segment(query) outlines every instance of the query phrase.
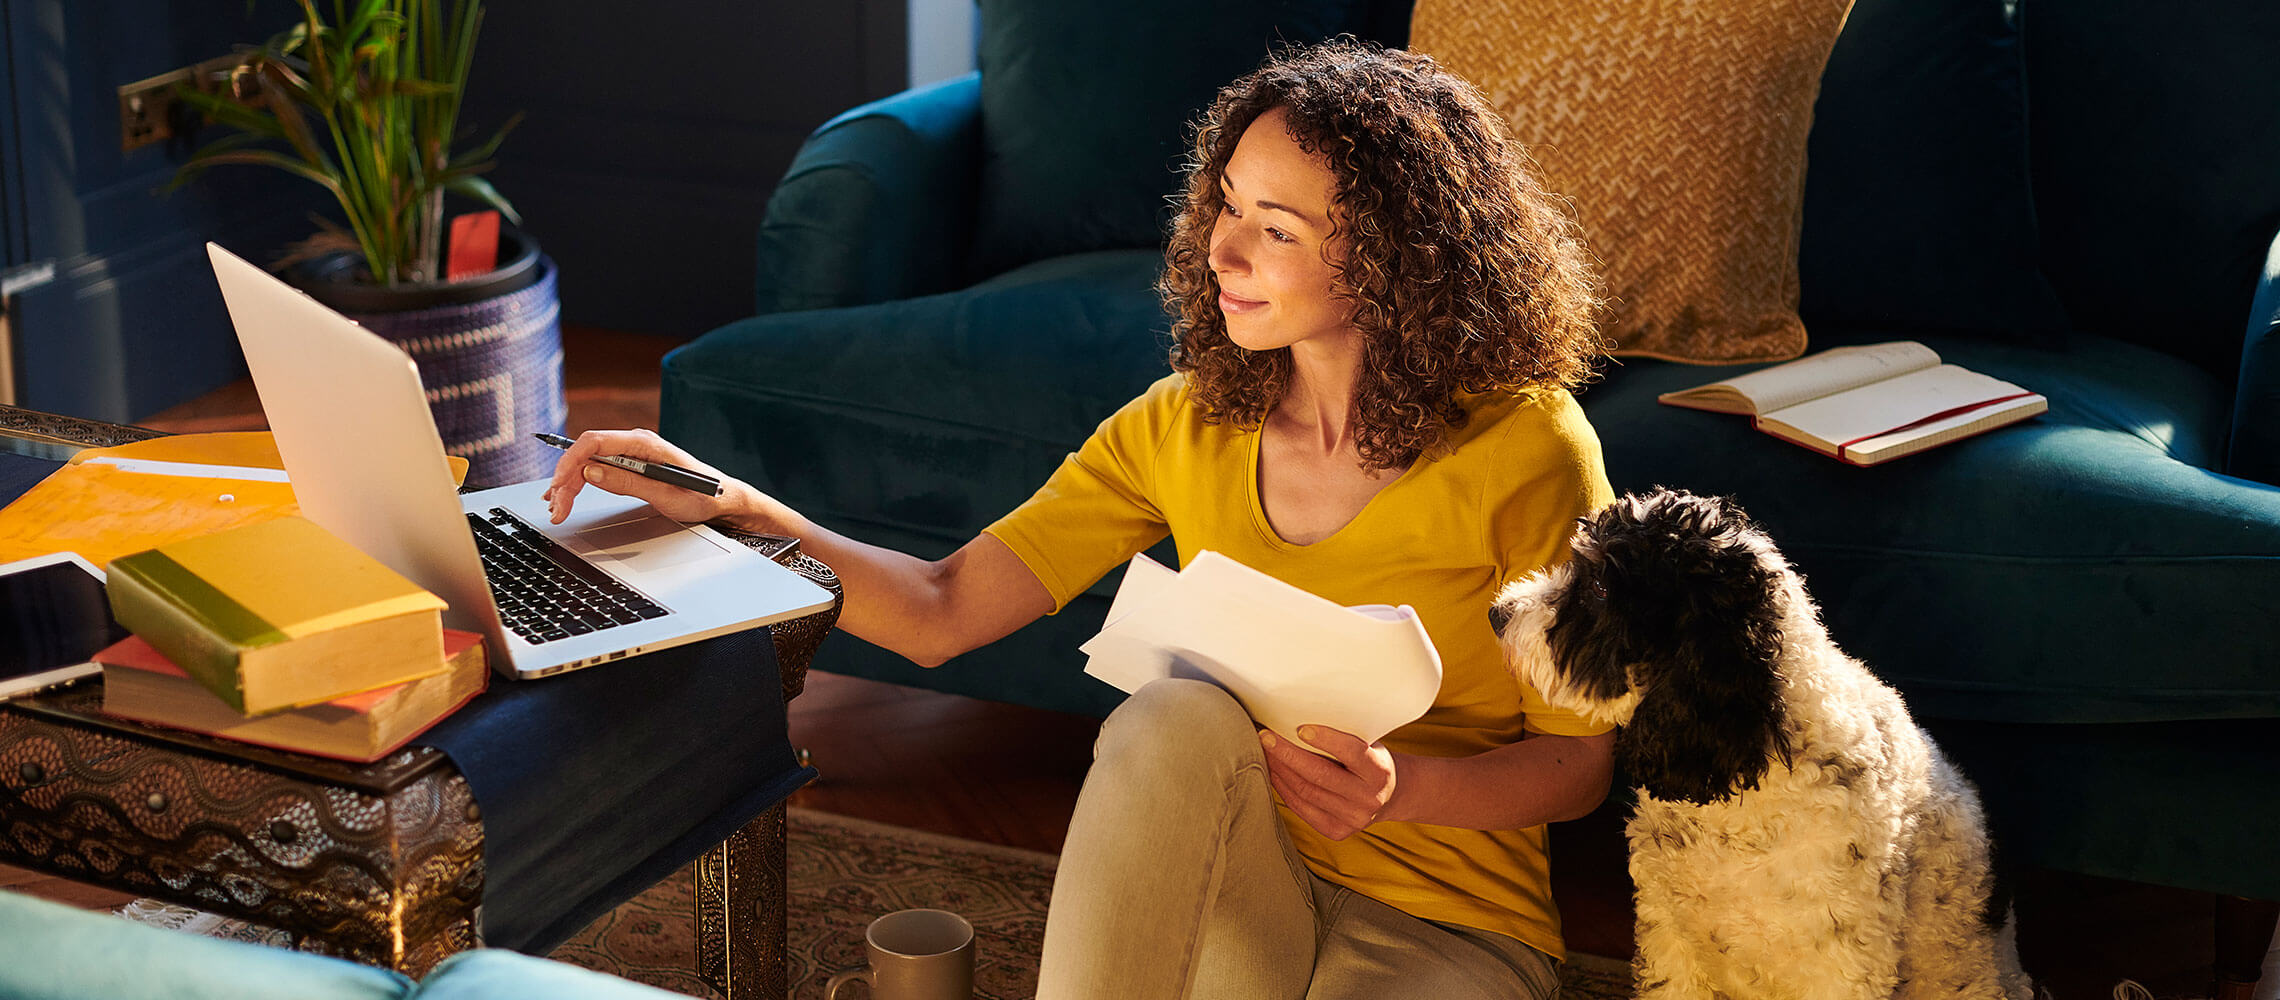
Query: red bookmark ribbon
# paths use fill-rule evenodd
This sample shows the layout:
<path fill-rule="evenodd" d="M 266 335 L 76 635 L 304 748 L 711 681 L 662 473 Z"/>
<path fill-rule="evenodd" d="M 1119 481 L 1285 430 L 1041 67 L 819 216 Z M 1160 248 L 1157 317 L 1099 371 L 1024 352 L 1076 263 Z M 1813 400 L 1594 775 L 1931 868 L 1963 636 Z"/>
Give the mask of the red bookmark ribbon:
<path fill-rule="evenodd" d="M 1873 433 L 1839 444 L 1837 448 L 1840 456 L 1848 449 L 1862 442 L 1886 435 L 1897 433 L 2001 403 L 2037 395 L 2032 392 L 2023 392 L 1954 407 L 1906 424 Z"/>

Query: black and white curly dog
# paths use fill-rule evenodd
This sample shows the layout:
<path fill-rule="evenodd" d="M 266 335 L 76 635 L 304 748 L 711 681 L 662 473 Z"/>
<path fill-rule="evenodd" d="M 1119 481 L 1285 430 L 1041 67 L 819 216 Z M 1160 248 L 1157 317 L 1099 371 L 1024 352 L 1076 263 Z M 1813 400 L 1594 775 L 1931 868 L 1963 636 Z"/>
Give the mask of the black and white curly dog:
<path fill-rule="evenodd" d="M 1832 643 L 1801 580 L 1763 532 L 1727 500 L 1662 491 L 1622 499 L 1580 524 L 1570 562 L 1505 587 L 1490 613 L 1514 673 L 1556 705 L 1617 726 L 1616 761 L 1639 790 L 1627 831 L 1636 896 L 1638 984 L 1641 998 L 2030 998 L 2035 991 L 2017 964 L 2008 903 L 1995 889 L 1989 844 L 1976 791 L 1912 722 L 1899 695 Z"/>

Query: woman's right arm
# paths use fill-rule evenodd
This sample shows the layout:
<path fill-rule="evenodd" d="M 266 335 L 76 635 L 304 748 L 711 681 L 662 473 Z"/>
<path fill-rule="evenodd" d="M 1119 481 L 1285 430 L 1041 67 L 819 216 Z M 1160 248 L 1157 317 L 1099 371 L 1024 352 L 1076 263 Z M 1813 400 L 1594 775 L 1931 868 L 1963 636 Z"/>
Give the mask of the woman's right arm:
<path fill-rule="evenodd" d="M 567 517 L 576 494 L 589 483 L 611 492 L 646 500 L 666 515 L 686 523 L 721 520 L 744 530 L 800 538 L 802 550 L 830 566 L 846 592 L 838 627 L 928 667 L 997 639 L 1053 610 L 1053 599 L 1042 582 L 1002 541 L 984 533 L 941 560 L 931 561 L 855 540 L 824 528 L 774 498 L 707 465 L 648 430 L 585 432 L 561 458 L 546 495 L 555 524 Z M 620 455 L 675 464 L 720 477 L 723 492 L 716 498 L 662 484 L 622 469 L 590 461 L 598 455 Z"/>

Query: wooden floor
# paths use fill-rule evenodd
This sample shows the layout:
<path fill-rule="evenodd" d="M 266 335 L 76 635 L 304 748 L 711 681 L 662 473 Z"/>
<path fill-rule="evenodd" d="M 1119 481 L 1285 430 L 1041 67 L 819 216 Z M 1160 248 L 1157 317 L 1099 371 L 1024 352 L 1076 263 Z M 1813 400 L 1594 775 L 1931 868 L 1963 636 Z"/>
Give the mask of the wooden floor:
<path fill-rule="evenodd" d="M 1095 720 L 814 672 L 790 711 L 791 739 L 810 754 L 824 777 L 792 799 L 797 805 L 989 842 L 1051 852 L 1059 850 L 1099 723 Z M 2158 997 L 2205 995 L 2209 984 L 2215 899 L 2206 894 L 2036 870 L 2021 877 L 2017 907 L 2023 963 L 2058 1000 L 2102 1000 L 2122 978 L 2137 980 Z M 1627 956 L 1630 950 L 1629 881 L 1625 872 L 1620 817 L 1611 806 L 1579 821 L 1552 827 L 1555 888 L 1571 947 L 1598 955 Z M 599 426 L 655 425 L 657 360 L 673 343 L 645 336 L 573 329 L 565 331 L 572 432 Z M 139 422 L 176 431 L 258 428 L 258 407 L 249 386 L 239 385 Z M 92 909 L 115 908 L 127 897 L 0 866 L 0 885 Z"/>

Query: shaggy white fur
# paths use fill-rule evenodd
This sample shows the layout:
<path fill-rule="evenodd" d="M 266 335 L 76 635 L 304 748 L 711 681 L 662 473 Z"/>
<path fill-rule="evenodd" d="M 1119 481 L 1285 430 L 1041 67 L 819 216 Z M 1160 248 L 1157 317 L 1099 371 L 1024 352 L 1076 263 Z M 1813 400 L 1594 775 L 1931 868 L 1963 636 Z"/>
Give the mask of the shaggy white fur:
<path fill-rule="evenodd" d="M 2017 963 L 2008 908 L 1989 919 L 1990 847 L 1976 791 L 1912 722 L 1899 695 L 1832 643 L 1798 577 L 1766 538 L 1721 501 L 1664 493 L 1626 500 L 1578 532 L 1575 560 L 1506 587 L 1492 614 L 1513 670 L 1554 705 L 1627 728 L 1617 742 L 1661 736 L 1630 731 L 1670 716 L 1652 711 L 1655 698 L 1726 680 L 1695 675 L 1686 684 L 1660 683 L 1674 671 L 1715 671 L 1731 665 L 1687 662 L 1696 640 L 1667 604 L 1625 598 L 1649 586 L 1634 577 L 1677 566 L 1686 571 L 1667 593 L 1728 583 L 1700 567 L 1694 551 L 1659 561 L 1627 550 L 1624 559 L 1602 560 L 1609 534 L 1626 531 L 1672 547 L 1709 540 L 1756 563 L 1753 587 L 1773 586 L 1763 605 L 1778 636 L 1768 691 L 1779 692 L 1772 732 L 1739 727 L 1731 734 L 1765 769 L 1703 802 L 1658 797 L 1644 780 L 1627 830 L 1635 897 L 1640 998 L 2030 998 L 2036 993 Z M 1642 642 L 1572 640 L 1555 633 L 1566 614 L 1596 618 L 1587 626 Z M 1744 615 L 1708 613 L 1693 628 L 1742 628 Z M 1716 504 L 1715 518 L 1669 509 L 1681 504 Z M 1653 623 L 1627 617 L 1641 612 L 1664 616 Z M 1623 662 L 1585 662 L 1597 655 Z"/>

